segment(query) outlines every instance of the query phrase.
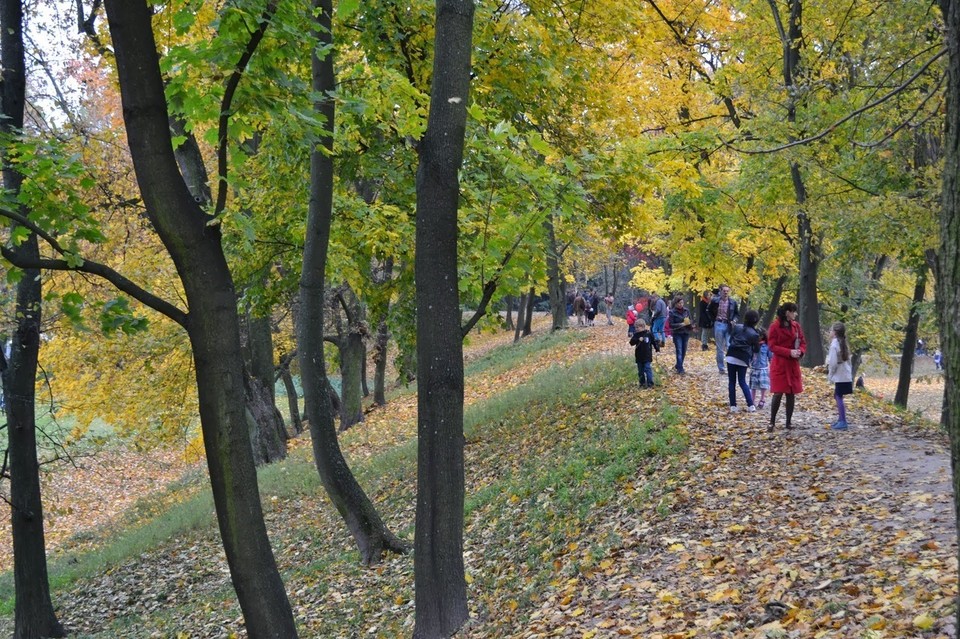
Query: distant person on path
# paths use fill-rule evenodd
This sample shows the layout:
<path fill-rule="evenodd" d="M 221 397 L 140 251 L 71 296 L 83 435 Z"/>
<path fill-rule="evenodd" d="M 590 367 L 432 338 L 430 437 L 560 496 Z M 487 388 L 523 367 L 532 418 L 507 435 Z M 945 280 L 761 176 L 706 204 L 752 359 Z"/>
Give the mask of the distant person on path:
<path fill-rule="evenodd" d="M 669 313 L 669 326 L 675 347 L 676 355 L 676 362 L 675 369 L 680 375 L 685 374 L 684 363 L 689 339 L 692 328 L 692 324 L 690 319 L 689 310 L 685 308 L 685 303 L 683 297 L 678 297 Z"/>
<path fill-rule="evenodd" d="M 757 329 L 760 339 L 759 348 L 750 363 L 750 387 L 756 401 L 759 392 L 759 401 L 755 402 L 757 409 L 763 409 L 765 405 L 765 397 L 770 388 L 770 378 L 769 371 L 770 353 L 767 341 L 766 331 L 761 328 Z"/>
<path fill-rule="evenodd" d="M 668 313 L 668 308 L 666 302 L 656 293 L 650 293 L 650 308 L 652 323 L 652 334 L 660 347 L 664 346 L 665 340 L 664 325 L 666 321 Z"/>
<path fill-rule="evenodd" d="M 652 363 L 654 350 L 659 351 L 659 347 L 647 327 L 645 321 L 637 318 L 635 325 L 635 331 L 630 340 L 630 344 L 635 346 L 635 359 L 637 364 L 640 388 L 654 388 L 654 381 Z"/>
<path fill-rule="evenodd" d="M 572 290 L 568 290 L 566 297 L 566 312 L 568 318 L 573 316 L 574 312 L 573 308 L 576 296 L 576 292 Z"/>
<path fill-rule="evenodd" d="M 614 303 L 614 297 L 611 292 L 608 291 L 605 297 L 604 296 L 605 311 L 607 319 L 608 320 L 607 325 L 613 325 L 612 318 L 612 311 Z"/>
<path fill-rule="evenodd" d="M 827 361 L 829 381 L 835 384 L 834 395 L 838 411 L 838 420 L 833 423 L 831 428 L 835 430 L 847 430 L 848 426 L 845 409 L 844 396 L 853 394 L 853 383 L 852 366 L 850 354 L 845 335 L 845 325 L 841 322 L 835 322 L 832 327 L 831 342 Z"/>
<path fill-rule="evenodd" d="M 942 355 L 940 349 L 936 349 L 933 356 L 933 361 L 935 365 L 935 370 L 942 370 L 942 366 L 943 362 Z"/>
<path fill-rule="evenodd" d="M 795 402 L 795 395 L 803 392 L 802 378 L 799 361 L 805 353 L 806 341 L 800 326 L 796 321 L 797 311 L 797 304 L 789 302 L 781 305 L 777 310 L 777 318 L 771 325 L 767 334 L 768 343 L 772 356 L 770 367 L 770 377 L 772 397 L 769 431 L 773 431 L 783 395 L 786 395 L 786 428 L 791 429 Z"/>
<path fill-rule="evenodd" d="M 738 306 L 736 301 L 730 297 L 730 287 L 724 284 L 719 287 L 719 294 L 712 299 L 708 309 L 709 315 L 713 323 L 714 335 L 716 346 L 716 362 L 720 373 L 725 372 L 725 358 L 729 340 L 731 327 L 739 320 Z"/>
<path fill-rule="evenodd" d="M 632 305 L 627 307 L 627 309 L 625 317 L 628 327 L 627 333 L 630 338 L 635 332 L 637 317 L 637 313 Z"/>
<path fill-rule="evenodd" d="M 712 333 L 713 323 L 710 317 L 709 311 L 709 307 L 712 297 L 711 291 L 706 290 L 700 299 L 698 305 L 697 319 L 699 324 L 700 331 L 701 351 L 709 350 L 709 338 Z"/>
<path fill-rule="evenodd" d="M 752 309 L 745 314 L 744 324 L 732 326 L 729 343 L 725 360 L 728 378 L 728 390 L 730 411 L 735 412 L 739 411 L 736 401 L 736 388 L 738 384 L 743 392 L 748 412 L 756 412 L 751 390 L 746 380 L 746 374 L 749 364 L 760 348 L 760 336 L 756 328 L 760 315 Z"/>
<path fill-rule="evenodd" d="M 580 293 L 577 293 L 574 299 L 573 306 L 573 311 L 577 318 L 577 326 L 584 326 L 584 316 L 586 308 L 586 303 L 583 297 Z"/>
<path fill-rule="evenodd" d="M 586 308 L 587 322 L 587 326 L 594 326 L 595 317 L 598 311 L 600 299 L 594 290 L 590 290 L 586 299 L 587 309 Z"/>

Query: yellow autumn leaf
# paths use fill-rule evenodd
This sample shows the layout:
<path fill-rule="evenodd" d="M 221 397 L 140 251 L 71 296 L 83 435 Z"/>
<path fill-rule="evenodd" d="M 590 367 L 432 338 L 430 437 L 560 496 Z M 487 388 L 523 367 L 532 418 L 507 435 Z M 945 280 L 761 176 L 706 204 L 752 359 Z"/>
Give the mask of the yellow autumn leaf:
<path fill-rule="evenodd" d="M 928 614 L 924 613 L 917 616 L 913 620 L 913 624 L 917 629 L 922 630 L 930 630 L 934 625 L 936 620 Z"/>

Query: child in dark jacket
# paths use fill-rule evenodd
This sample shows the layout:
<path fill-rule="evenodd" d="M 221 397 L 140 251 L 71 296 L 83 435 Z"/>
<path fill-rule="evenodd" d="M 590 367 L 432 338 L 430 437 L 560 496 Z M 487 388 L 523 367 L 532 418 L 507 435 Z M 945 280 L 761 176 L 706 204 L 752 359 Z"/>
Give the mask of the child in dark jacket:
<path fill-rule="evenodd" d="M 659 346 L 648 329 L 644 320 L 637 319 L 634 326 L 635 330 L 630 340 L 630 344 L 635 346 L 635 359 L 637 364 L 640 388 L 654 388 L 654 381 L 652 363 L 654 350 L 659 351 Z"/>

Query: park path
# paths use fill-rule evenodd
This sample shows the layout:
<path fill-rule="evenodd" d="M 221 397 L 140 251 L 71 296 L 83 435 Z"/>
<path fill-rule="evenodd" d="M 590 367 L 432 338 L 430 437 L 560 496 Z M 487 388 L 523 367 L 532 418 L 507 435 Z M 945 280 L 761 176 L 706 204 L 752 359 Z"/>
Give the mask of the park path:
<path fill-rule="evenodd" d="M 718 374 L 713 351 L 701 352 L 699 342 L 691 339 L 686 376 L 672 375 L 673 347 L 670 343 L 657 358 L 659 393 L 680 410 L 690 445 L 682 459 L 638 477 L 647 487 L 625 498 L 606 521 L 622 541 L 597 567 L 580 578 L 553 585 L 521 636 L 638 637 L 653 639 L 699 637 L 955 637 L 954 611 L 957 592 L 956 538 L 951 497 L 949 456 L 946 441 L 934 431 L 904 426 L 887 406 L 859 395 L 848 401 L 849 432 L 834 432 L 827 427 L 834 417 L 832 393 L 821 373 L 805 371 L 806 392 L 798 397 L 793 431 L 784 431 L 782 407 L 776 432 L 766 433 L 769 411 L 730 413 L 726 401 L 726 376 Z M 623 338 L 620 326 L 609 330 L 612 351 Z M 648 400 L 638 400 L 638 410 L 647 410 Z"/>

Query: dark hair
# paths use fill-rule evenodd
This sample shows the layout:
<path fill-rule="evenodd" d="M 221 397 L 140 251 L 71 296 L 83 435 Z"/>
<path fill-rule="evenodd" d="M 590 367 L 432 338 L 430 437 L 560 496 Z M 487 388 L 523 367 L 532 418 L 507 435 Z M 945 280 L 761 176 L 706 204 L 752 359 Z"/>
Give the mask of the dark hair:
<path fill-rule="evenodd" d="M 786 312 L 797 312 L 798 308 L 796 304 L 791 302 L 787 302 L 778 306 L 776 313 L 778 319 L 783 326 L 787 326 L 789 325 L 788 321 L 786 317 Z"/>
<path fill-rule="evenodd" d="M 832 325 L 832 330 L 840 346 L 840 360 L 845 362 L 850 359 L 850 354 L 845 335 L 845 325 L 841 322 L 837 322 Z"/>
<path fill-rule="evenodd" d="M 752 309 L 747 311 L 744 317 L 744 325 L 750 327 L 755 327 L 760 320 L 759 313 L 755 310 Z"/>

